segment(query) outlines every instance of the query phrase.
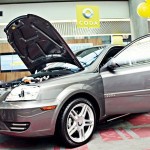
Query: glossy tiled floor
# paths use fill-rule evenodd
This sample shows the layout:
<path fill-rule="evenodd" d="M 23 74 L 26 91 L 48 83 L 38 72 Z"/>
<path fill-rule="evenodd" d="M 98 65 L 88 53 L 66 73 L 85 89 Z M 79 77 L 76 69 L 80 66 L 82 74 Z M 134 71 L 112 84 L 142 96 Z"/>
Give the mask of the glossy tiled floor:
<path fill-rule="evenodd" d="M 82 146 L 77 148 L 72 149 L 75 150 L 150 150 L 150 113 L 146 113 L 148 114 L 142 114 L 134 115 L 119 119 L 112 122 L 110 122 L 104 125 L 100 125 L 96 131 L 93 137 L 88 144 Z M 68 148 L 62 147 L 58 145 L 57 140 L 62 140 L 60 139 L 54 139 L 53 137 L 41 138 L 19 138 L 11 137 L 0 135 L 0 149 L 4 149 L 5 150 L 9 149 L 16 150 L 23 150 L 21 149 L 28 150 L 28 149 L 35 150 L 69 150 Z"/>

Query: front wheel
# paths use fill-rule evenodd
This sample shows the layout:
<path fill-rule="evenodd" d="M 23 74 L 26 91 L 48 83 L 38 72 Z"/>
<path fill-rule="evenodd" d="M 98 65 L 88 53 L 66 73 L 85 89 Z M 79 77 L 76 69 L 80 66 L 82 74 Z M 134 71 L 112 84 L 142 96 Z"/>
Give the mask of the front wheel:
<path fill-rule="evenodd" d="M 85 143 L 89 140 L 93 133 L 95 127 L 96 121 L 96 116 L 95 111 L 92 104 L 86 99 L 82 98 L 78 98 L 78 99 L 73 100 L 65 109 L 62 114 L 61 119 L 61 134 L 62 138 L 67 145 L 72 147 L 79 146 Z"/>

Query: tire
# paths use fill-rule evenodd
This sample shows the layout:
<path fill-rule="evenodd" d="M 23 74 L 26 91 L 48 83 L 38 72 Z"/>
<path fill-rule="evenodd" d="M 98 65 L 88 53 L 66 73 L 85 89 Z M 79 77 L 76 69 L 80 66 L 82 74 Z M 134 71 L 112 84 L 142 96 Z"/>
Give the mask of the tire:
<path fill-rule="evenodd" d="M 82 145 L 88 142 L 92 135 L 95 128 L 96 122 L 96 114 L 92 104 L 86 99 L 84 98 L 78 98 L 69 103 L 64 109 L 61 116 L 60 121 L 61 128 L 60 129 L 60 135 L 62 139 L 66 146 L 73 147 L 81 146 Z"/>

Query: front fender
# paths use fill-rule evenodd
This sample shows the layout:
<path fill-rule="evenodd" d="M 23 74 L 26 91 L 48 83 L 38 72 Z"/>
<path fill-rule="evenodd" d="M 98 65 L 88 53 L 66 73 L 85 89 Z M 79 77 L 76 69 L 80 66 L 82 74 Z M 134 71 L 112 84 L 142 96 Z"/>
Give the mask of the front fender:
<path fill-rule="evenodd" d="M 103 112 L 103 108 L 105 108 L 101 105 L 105 105 L 102 103 L 104 102 L 103 95 L 104 94 L 97 94 L 95 93 L 98 91 L 100 92 L 101 89 L 97 89 L 96 90 L 97 86 L 92 86 L 94 85 L 91 86 L 87 84 L 83 84 L 77 83 L 79 84 L 75 84 L 70 86 L 66 88 L 58 95 L 56 99 L 57 103 L 57 107 L 55 111 L 55 114 L 52 119 L 53 121 L 52 120 L 52 125 L 56 125 L 57 119 L 60 112 L 65 103 L 73 96 L 80 93 L 88 94 L 92 96 L 97 102 L 99 106 L 100 111 Z M 53 126 L 53 131 L 55 131 L 55 126 Z"/>

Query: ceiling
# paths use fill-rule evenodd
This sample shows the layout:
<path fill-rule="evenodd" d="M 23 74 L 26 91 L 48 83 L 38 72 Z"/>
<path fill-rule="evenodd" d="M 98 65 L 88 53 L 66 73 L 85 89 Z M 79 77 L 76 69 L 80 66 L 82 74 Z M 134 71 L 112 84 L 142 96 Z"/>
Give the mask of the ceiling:
<path fill-rule="evenodd" d="M 86 2 L 83 0 L 0 0 L 0 5 L 5 4 L 12 4 L 27 3 L 36 3 L 51 2 L 74 2 L 78 1 L 83 2 L 81 1 Z M 129 1 L 127 0 L 101 0 L 104 1 Z M 85 0 L 88 1 L 93 1 L 91 0 Z M 96 1 L 101 1 L 99 0 L 93 0 Z"/>

